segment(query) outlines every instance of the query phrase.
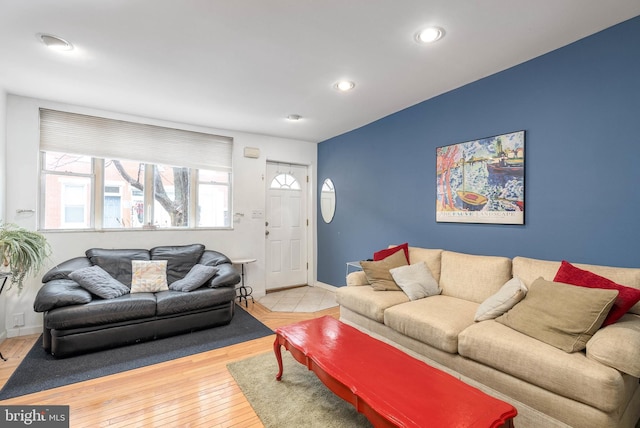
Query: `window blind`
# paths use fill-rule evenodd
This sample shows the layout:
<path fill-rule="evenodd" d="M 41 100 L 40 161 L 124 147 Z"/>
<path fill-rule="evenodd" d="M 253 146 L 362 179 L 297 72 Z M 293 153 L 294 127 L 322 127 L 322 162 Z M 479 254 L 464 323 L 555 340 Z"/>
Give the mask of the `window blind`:
<path fill-rule="evenodd" d="M 195 168 L 221 170 L 231 172 L 233 140 L 229 137 L 118 120 L 47 109 L 40 109 L 40 149 L 44 151 L 52 151 L 85 155 L 103 158 L 125 159 L 143 162 Z"/>

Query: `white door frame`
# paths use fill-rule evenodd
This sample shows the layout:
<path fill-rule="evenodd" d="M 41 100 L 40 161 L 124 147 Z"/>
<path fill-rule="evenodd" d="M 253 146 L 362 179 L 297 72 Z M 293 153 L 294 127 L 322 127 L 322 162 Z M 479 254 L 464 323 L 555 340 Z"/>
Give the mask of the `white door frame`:
<path fill-rule="evenodd" d="M 306 164 L 279 161 L 267 159 L 266 163 L 265 176 L 265 221 L 269 220 L 269 211 L 270 207 L 269 200 L 269 193 L 271 181 L 274 178 L 269 174 L 270 166 L 279 165 L 285 173 L 289 165 L 296 168 L 304 168 L 306 176 L 306 178 L 298 180 L 306 198 L 302 208 L 301 217 L 306 218 L 304 221 L 306 229 L 302 231 L 306 242 L 303 250 L 306 260 L 301 261 L 306 265 L 306 274 L 304 275 L 306 284 L 312 285 L 314 268 L 313 259 L 314 237 L 314 217 L 312 216 L 314 195 L 312 188 L 313 179 L 311 173 L 311 166 Z M 265 235 L 265 292 L 279 287 L 270 286 L 269 270 L 271 260 L 268 245 L 268 240 Z M 265 224 L 265 234 L 268 228 Z"/>

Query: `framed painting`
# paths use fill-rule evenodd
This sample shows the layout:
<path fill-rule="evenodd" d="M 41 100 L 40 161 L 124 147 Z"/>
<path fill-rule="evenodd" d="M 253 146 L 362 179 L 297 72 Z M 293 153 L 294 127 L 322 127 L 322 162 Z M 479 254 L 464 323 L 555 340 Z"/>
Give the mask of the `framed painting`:
<path fill-rule="evenodd" d="M 436 222 L 475 223 L 502 224 L 524 224 L 525 172 L 525 130 L 436 148 L 436 190 Z"/>

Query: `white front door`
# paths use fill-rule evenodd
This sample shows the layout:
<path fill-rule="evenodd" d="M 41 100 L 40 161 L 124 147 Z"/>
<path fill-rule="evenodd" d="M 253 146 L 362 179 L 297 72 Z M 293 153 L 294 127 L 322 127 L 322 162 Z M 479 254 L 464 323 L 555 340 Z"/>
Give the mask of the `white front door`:
<path fill-rule="evenodd" d="M 306 166 L 275 163 L 267 163 L 266 196 L 267 194 L 265 222 L 266 254 L 266 289 L 269 290 L 307 284 L 307 238 L 308 216 L 306 211 L 308 187 Z"/>

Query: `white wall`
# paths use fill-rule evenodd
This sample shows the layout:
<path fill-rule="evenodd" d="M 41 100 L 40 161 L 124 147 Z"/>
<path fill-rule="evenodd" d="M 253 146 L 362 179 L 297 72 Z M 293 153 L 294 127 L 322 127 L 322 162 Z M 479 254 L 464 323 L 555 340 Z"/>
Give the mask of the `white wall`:
<path fill-rule="evenodd" d="M 6 104 L 6 92 L 0 87 L 0 222 L 4 222 L 5 218 L 6 172 Z M 6 336 L 6 297 L 5 299 L 6 293 L 3 291 L 0 295 L 0 342 L 2 342 Z"/>
<path fill-rule="evenodd" d="M 317 188 L 316 184 L 317 148 L 315 143 L 233 131 L 208 128 L 138 117 L 8 94 L 6 103 L 7 153 L 7 163 L 6 220 L 33 231 L 37 226 L 37 214 L 17 214 L 16 209 L 37 209 L 39 186 L 38 166 L 39 136 L 39 120 L 38 109 L 42 107 L 98 116 L 211 133 L 232 137 L 234 141 L 233 166 L 233 212 L 245 215 L 234 217 L 233 230 L 177 231 L 160 230 L 148 231 L 82 232 L 49 232 L 45 234 L 54 251 L 48 267 L 70 258 L 84 255 L 85 250 L 92 247 L 113 248 L 150 248 L 156 245 L 202 243 L 209 249 L 217 250 L 232 258 L 256 257 L 257 261 L 246 266 L 246 273 L 256 297 L 265 295 L 265 257 L 264 218 L 252 219 L 252 210 L 265 210 L 266 185 L 264 181 L 267 160 L 308 165 L 310 174 L 308 214 L 311 224 L 309 228 L 309 274 L 308 283 L 315 284 L 315 236 Z M 7 295 L 5 319 L 0 321 L 0 328 L 5 322 L 8 337 L 41 332 L 42 315 L 33 311 L 33 300 L 40 286 L 41 273 L 35 278 L 28 279 L 20 296 L 13 288 Z M 244 158 L 243 153 L 245 146 L 260 148 L 259 159 Z M 13 313 L 25 313 L 25 327 L 13 329 Z"/>

